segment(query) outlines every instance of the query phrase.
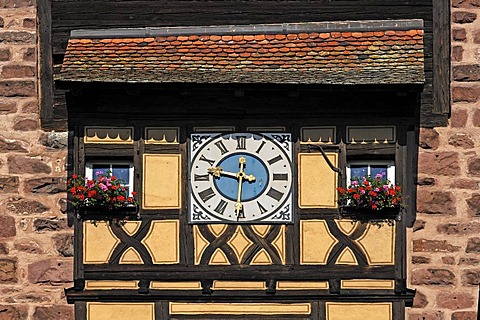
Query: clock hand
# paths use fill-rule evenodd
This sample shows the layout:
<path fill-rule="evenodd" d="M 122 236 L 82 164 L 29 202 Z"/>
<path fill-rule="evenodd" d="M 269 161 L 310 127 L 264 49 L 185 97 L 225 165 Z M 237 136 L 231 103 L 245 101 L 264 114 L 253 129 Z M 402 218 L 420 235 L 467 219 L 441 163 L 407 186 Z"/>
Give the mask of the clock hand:
<path fill-rule="evenodd" d="M 222 175 L 228 176 L 230 177 L 237 178 L 237 174 L 235 173 L 224 171 L 223 171 L 222 167 L 218 166 L 216 167 L 208 168 L 208 173 L 212 174 L 213 176 L 218 178 Z"/>
<path fill-rule="evenodd" d="M 246 161 L 246 157 L 240 157 L 239 160 L 240 166 L 240 170 L 237 174 L 238 184 L 238 188 L 237 201 L 235 205 L 235 207 L 237 219 L 242 218 L 244 218 L 243 210 L 243 206 L 241 202 L 241 197 L 242 189 L 243 179 L 245 176 L 244 170 L 244 166 Z"/>

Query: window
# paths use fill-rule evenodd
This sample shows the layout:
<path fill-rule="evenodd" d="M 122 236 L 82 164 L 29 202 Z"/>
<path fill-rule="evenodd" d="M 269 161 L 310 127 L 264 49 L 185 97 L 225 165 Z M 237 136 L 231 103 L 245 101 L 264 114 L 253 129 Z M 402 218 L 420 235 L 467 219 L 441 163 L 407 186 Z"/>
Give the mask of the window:
<path fill-rule="evenodd" d="M 86 167 L 86 177 L 91 179 L 95 178 L 98 174 L 105 174 L 109 172 L 118 179 L 124 180 L 124 185 L 129 191 L 129 195 L 131 195 L 133 188 L 133 181 L 134 167 L 132 162 L 124 161 L 123 162 L 117 161 L 95 161 L 93 162 L 87 162 Z"/>
<path fill-rule="evenodd" d="M 376 174 L 380 174 L 390 181 L 393 184 L 395 184 L 395 166 L 393 161 L 349 161 L 347 165 L 347 171 L 346 169 L 347 177 L 347 186 L 351 181 L 354 177 L 362 178 L 368 175 L 375 179 Z"/>

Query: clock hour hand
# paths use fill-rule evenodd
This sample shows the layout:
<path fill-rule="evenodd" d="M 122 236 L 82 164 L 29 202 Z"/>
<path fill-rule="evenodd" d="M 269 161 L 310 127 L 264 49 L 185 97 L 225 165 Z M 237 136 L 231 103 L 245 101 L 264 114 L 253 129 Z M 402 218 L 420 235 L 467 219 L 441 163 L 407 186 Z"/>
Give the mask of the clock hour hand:
<path fill-rule="evenodd" d="M 238 174 L 225 171 L 223 171 L 222 167 L 218 166 L 216 167 L 208 168 L 208 173 L 212 174 L 213 176 L 218 178 L 223 175 L 235 178 L 237 178 L 237 175 Z"/>

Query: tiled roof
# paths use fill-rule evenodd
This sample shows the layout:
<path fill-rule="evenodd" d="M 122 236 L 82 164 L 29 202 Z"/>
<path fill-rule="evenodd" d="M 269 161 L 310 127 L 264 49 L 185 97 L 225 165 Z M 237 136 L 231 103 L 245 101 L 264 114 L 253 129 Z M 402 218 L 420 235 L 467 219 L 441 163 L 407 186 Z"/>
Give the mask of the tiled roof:
<path fill-rule="evenodd" d="M 268 31 L 260 32 L 252 26 L 251 33 L 243 26 L 242 33 L 231 32 L 208 34 L 208 30 L 200 29 L 198 33 L 137 36 L 103 36 L 73 38 L 69 40 L 61 71 L 57 79 L 69 81 L 144 82 L 168 83 L 175 82 L 216 83 L 280 83 L 303 84 L 420 84 L 424 82 L 423 59 L 423 28 L 413 28 L 402 30 L 383 28 L 358 30 L 324 30 L 317 32 L 305 28 L 300 31 L 274 32 Z"/>

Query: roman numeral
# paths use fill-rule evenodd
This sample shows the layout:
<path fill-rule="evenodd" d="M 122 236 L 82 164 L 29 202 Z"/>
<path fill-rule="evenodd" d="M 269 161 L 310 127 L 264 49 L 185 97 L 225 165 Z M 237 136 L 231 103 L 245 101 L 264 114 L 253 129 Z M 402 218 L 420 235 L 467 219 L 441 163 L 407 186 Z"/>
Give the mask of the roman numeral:
<path fill-rule="evenodd" d="M 194 181 L 209 181 L 209 174 L 202 175 L 194 174 Z"/>
<path fill-rule="evenodd" d="M 245 150 L 246 148 L 246 137 L 242 136 L 239 136 L 237 139 L 237 148 L 235 149 L 240 150 Z"/>
<path fill-rule="evenodd" d="M 262 141 L 260 145 L 255 152 L 258 154 L 264 146 L 266 143 L 265 141 Z"/>
<path fill-rule="evenodd" d="M 208 188 L 203 191 L 199 192 L 198 194 L 203 202 L 205 202 L 209 200 L 210 199 L 215 196 L 215 193 L 212 188 Z"/>
<path fill-rule="evenodd" d="M 227 202 L 223 201 L 225 200 L 220 200 L 220 201 L 214 210 L 216 212 L 223 215 L 225 210 L 227 206 Z"/>
<path fill-rule="evenodd" d="M 284 173 L 275 174 L 274 172 L 273 176 L 273 180 L 276 181 L 287 181 L 288 179 L 288 174 Z"/>
<path fill-rule="evenodd" d="M 224 144 L 223 145 L 223 141 L 219 141 L 214 144 L 219 148 L 219 149 L 222 155 L 228 152 L 228 150 Z"/>
<path fill-rule="evenodd" d="M 256 202 L 261 214 L 263 214 L 267 212 L 268 210 L 262 206 L 260 202 L 258 201 Z"/>
<path fill-rule="evenodd" d="M 283 195 L 283 193 L 271 187 L 267 194 L 269 196 L 277 201 L 280 201 Z"/>
<path fill-rule="evenodd" d="M 272 165 L 277 162 L 283 159 L 282 158 L 280 155 L 277 156 L 269 160 L 268 161 L 269 164 Z"/>
<path fill-rule="evenodd" d="M 199 158 L 200 161 L 204 161 L 209 163 L 212 167 L 213 165 L 215 161 L 216 160 L 212 160 L 207 158 L 203 155 Z"/>

